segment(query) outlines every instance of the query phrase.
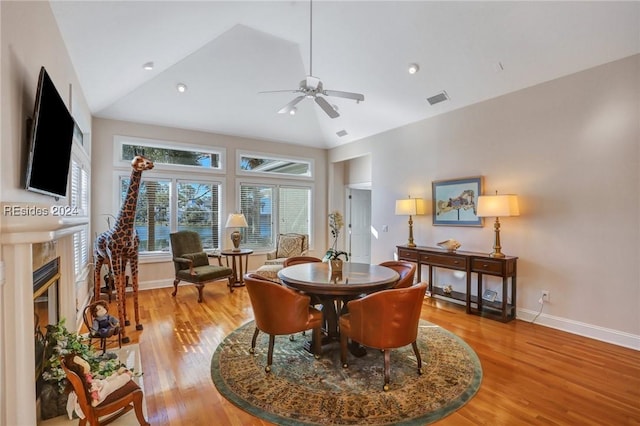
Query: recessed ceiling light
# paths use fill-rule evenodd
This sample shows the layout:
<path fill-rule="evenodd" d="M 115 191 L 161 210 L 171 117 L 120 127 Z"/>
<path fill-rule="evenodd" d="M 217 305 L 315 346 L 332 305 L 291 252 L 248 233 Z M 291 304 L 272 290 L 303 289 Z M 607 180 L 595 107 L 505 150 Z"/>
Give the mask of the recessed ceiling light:
<path fill-rule="evenodd" d="M 146 70 L 153 70 L 154 66 L 154 64 L 151 60 L 150 62 L 145 62 L 147 63 L 143 64 L 143 69 Z"/>
<path fill-rule="evenodd" d="M 415 63 L 411 63 L 408 68 L 408 72 L 411 74 L 416 74 L 419 70 L 419 65 Z"/>
<path fill-rule="evenodd" d="M 186 92 L 187 88 L 187 86 L 183 83 L 178 83 L 176 87 L 177 87 L 178 92 L 182 93 Z"/>

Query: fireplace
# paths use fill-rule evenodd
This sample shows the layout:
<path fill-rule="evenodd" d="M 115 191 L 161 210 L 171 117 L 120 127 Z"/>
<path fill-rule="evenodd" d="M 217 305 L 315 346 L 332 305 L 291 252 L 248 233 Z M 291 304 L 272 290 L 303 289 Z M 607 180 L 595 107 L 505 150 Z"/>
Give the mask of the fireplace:
<path fill-rule="evenodd" d="M 60 258 L 56 257 L 33 272 L 33 292 L 34 326 L 35 362 L 35 379 L 37 381 L 41 374 L 46 360 L 45 342 L 46 326 L 49 324 L 56 324 L 60 318 L 58 285 L 60 277 Z"/>

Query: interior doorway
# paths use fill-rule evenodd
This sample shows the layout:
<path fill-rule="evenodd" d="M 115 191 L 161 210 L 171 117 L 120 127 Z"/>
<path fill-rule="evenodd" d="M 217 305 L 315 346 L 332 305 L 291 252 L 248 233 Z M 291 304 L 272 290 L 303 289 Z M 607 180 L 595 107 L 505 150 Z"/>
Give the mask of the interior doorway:
<path fill-rule="evenodd" d="M 346 193 L 347 198 L 345 204 L 347 208 L 346 224 L 348 232 L 348 249 L 350 261 L 358 263 L 365 263 L 369 264 L 371 261 L 371 190 L 365 189 L 347 188 Z"/>

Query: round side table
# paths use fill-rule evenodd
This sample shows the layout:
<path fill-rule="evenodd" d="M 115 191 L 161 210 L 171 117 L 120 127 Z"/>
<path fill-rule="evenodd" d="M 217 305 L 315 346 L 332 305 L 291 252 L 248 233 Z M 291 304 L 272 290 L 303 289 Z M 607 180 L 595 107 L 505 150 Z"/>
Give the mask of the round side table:
<path fill-rule="evenodd" d="M 243 271 L 248 271 L 248 263 L 249 255 L 253 253 L 253 250 L 249 249 L 241 249 L 235 250 L 229 249 L 220 251 L 220 255 L 225 256 L 226 264 L 228 267 L 230 263 L 229 260 L 231 257 L 231 267 L 233 271 L 235 284 L 233 286 L 238 287 L 244 286 Z M 242 258 L 244 255 L 244 268 L 243 265 Z"/>

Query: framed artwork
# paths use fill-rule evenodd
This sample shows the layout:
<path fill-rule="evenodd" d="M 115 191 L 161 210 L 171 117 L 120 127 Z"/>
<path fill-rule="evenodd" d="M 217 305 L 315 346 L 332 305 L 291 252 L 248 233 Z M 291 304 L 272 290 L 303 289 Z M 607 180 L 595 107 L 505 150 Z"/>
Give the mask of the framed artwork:
<path fill-rule="evenodd" d="M 478 196 L 482 194 L 482 177 L 471 177 L 459 179 L 432 181 L 433 225 L 460 226 L 483 226 L 483 222 L 481 218 L 476 215 L 476 209 Z"/>

